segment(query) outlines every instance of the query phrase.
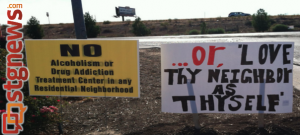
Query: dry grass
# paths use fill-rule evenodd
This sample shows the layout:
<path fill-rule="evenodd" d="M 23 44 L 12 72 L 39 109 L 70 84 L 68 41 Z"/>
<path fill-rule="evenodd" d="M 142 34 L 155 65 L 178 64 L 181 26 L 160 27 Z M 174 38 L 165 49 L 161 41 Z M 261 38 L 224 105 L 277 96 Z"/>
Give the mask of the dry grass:
<path fill-rule="evenodd" d="M 206 18 L 180 19 L 172 19 L 170 23 L 169 20 L 143 20 L 146 26 L 151 29 L 151 36 L 177 35 L 186 35 L 188 31 L 195 29 L 200 30 L 200 24 L 202 21 L 206 22 L 208 29 L 215 28 L 223 28 L 225 31 L 225 33 L 251 33 L 255 32 L 251 25 L 246 25 L 247 22 L 251 21 L 251 16 L 246 17 L 228 17 Z M 135 36 L 130 31 L 132 28 L 131 24 L 128 25 L 128 22 L 112 22 L 109 24 L 103 24 L 103 22 L 95 23 L 101 27 L 101 32 L 97 37 L 122 37 Z M 75 31 L 73 22 L 68 24 L 60 24 L 42 25 L 43 29 L 44 29 L 45 39 L 75 38 Z M 271 16 L 270 18 L 275 21 L 276 24 L 295 25 L 295 31 L 300 31 L 300 15 L 285 15 L 283 16 Z M 168 23 L 167 27 L 163 27 L 161 23 Z M 113 32 L 104 32 L 104 30 L 109 30 Z M 4 28 L 2 31 L 5 32 Z"/>

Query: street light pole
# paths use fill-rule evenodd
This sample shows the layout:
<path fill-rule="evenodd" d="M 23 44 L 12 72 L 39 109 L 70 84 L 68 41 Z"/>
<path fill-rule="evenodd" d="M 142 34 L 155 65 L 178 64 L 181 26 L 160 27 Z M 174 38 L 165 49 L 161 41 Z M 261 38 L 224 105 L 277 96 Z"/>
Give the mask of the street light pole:
<path fill-rule="evenodd" d="M 49 15 L 49 13 L 47 11 L 46 14 L 47 15 L 49 24 L 50 24 Z"/>
<path fill-rule="evenodd" d="M 50 19 L 49 19 L 49 13 L 48 12 L 46 12 L 46 15 L 48 17 L 49 27 L 50 27 Z M 48 30 L 48 39 L 50 35 L 49 35 L 49 30 Z M 48 28 L 48 29 L 50 29 Z"/>

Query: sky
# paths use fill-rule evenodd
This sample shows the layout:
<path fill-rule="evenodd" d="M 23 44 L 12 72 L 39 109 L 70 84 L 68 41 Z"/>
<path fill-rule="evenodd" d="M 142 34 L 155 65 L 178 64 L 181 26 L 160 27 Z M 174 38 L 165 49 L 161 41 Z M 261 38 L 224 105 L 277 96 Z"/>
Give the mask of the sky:
<path fill-rule="evenodd" d="M 293 15 L 297 14 L 300 15 L 300 0 L 250 0 L 205 0 L 207 1 L 201 0 L 104 0 L 81 0 L 82 2 L 83 13 L 88 12 L 95 18 L 97 22 L 110 21 L 112 22 L 117 21 L 122 21 L 122 18 L 114 18 L 115 12 L 115 7 L 123 7 L 128 6 L 131 8 L 135 8 L 136 14 L 138 16 L 143 20 L 153 20 L 182 19 L 228 17 L 229 12 L 242 12 L 252 14 L 256 13 L 258 9 L 262 8 L 270 15 L 275 15 L 282 14 Z M 40 24 L 49 24 L 70 23 L 74 23 L 71 0 L 0 0 L 0 24 L 7 24 L 7 12 L 9 4 L 23 4 L 22 12 L 23 14 L 23 18 L 20 22 L 25 25 L 32 15 L 40 21 Z M 135 17 L 125 17 L 125 20 L 129 19 L 133 21 Z M 47 11 L 49 14 L 49 19 L 46 15 Z"/>

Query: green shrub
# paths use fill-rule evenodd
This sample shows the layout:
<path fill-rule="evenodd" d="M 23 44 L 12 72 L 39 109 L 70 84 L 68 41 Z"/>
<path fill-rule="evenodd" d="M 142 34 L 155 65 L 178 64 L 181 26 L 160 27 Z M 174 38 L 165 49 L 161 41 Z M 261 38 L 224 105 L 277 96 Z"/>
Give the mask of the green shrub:
<path fill-rule="evenodd" d="M 101 32 L 103 33 L 111 33 L 112 31 L 113 30 L 106 29 Z"/>
<path fill-rule="evenodd" d="M 248 21 L 244 24 L 247 26 L 252 26 L 252 22 L 250 21 Z"/>
<path fill-rule="evenodd" d="M 27 21 L 26 32 L 25 30 L 25 35 L 29 35 L 27 36 L 33 39 L 42 39 L 44 36 L 43 30 L 41 26 L 40 27 L 40 22 L 34 17 L 33 16 Z"/>
<path fill-rule="evenodd" d="M 192 26 L 192 23 L 189 19 L 188 22 L 188 26 Z"/>
<path fill-rule="evenodd" d="M 86 12 L 84 15 L 85 25 L 86 29 L 86 33 L 88 38 L 92 38 L 97 37 L 97 36 L 100 32 L 101 31 L 100 26 L 97 26 L 96 23 L 96 19 L 93 19 L 92 15 L 91 17 L 89 13 L 90 12 Z"/>
<path fill-rule="evenodd" d="M 151 30 L 155 30 L 155 26 L 151 26 L 150 29 Z"/>
<path fill-rule="evenodd" d="M 3 24 L 1 27 L 1 29 L 6 29 L 8 26 L 9 25 Z"/>
<path fill-rule="evenodd" d="M 270 19 L 270 24 L 272 25 L 276 23 L 276 21 L 272 19 Z"/>
<path fill-rule="evenodd" d="M 168 19 L 168 22 L 171 23 L 172 21 L 172 19 Z"/>
<path fill-rule="evenodd" d="M 164 22 L 160 24 L 163 28 L 164 29 L 168 29 L 169 22 L 168 24 L 168 22 Z"/>
<path fill-rule="evenodd" d="M 1 36 L 0 34 L 0 48 L 6 49 L 6 45 L 7 41 L 6 40 L 6 36 Z"/>
<path fill-rule="evenodd" d="M 270 19 L 268 15 L 263 9 L 259 9 L 256 14 L 255 13 L 252 17 L 252 25 L 254 28 L 256 32 L 262 32 L 266 31 L 270 28 L 271 24 Z"/>
<path fill-rule="evenodd" d="M 282 22 L 282 24 L 289 25 L 294 25 L 295 24 L 295 20 L 286 20 Z"/>
<path fill-rule="evenodd" d="M 178 23 L 178 19 L 176 17 L 174 20 L 175 23 Z"/>
<path fill-rule="evenodd" d="M 217 29 L 210 29 L 208 30 L 208 34 L 220 34 L 225 33 L 224 29 L 220 28 L 215 28 Z"/>
<path fill-rule="evenodd" d="M 108 20 L 106 21 L 104 21 L 103 24 L 108 24 L 112 23 Z"/>
<path fill-rule="evenodd" d="M 0 85 L 2 86 L 4 82 L 5 83 L 6 81 L 6 56 L 8 53 L 6 49 L 0 48 Z M 3 90 L 3 88 L 4 87 L 0 87 L 0 110 L 6 109 L 6 102 L 7 104 L 6 95 L 6 91 Z M 1 115 L 1 111 L 0 113 Z M 1 116 L 0 118 L 1 120 Z"/>
<path fill-rule="evenodd" d="M 285 31 L 289 31 L 288 26 L 282 24 L 278 24 L 274 26 L 272 30 L 274 32 L 280 32 Z"/>
<path fill-rule="evenodd" d="M 126 19 L 126 23 L 128 26 L 131 22 L 131 20 L 130 19 Z"/>
<path fill-rule="evenodd" d="M 206 34 L 207 33 L 207 29 L 206 24 L 205 22 L 202 22 L 200 26 L 201 28 L 201 34 Z"/>
<path fill-rule="evenodd" d="M 287 19 L 287 16 L 284 14 L 278 14 L 278 17 L 283 20 Z"/>
<path fill-rule="evenodd" d="M 189 33 L 189 35 L 196 35 L 201 33 L 197 30 L 190 30 Z"/>
<path fill-rule="evenodd" d="M 139 16 L 132 25 L 132 33 L 136 35 L 137 36 L 146 36 L 151 34 L 151 33 L 150 29 L 147 28 L 141 20 L 141 19 Z"/>
<path fill-rule="evenodd" d="M 33 134 L 37 134 L 41 132 L 44 132 L 52 130 L 52 128 L 57 126 L 57 123 L 61 122 L 60 114 L 58 112 L 58 107 L 61 102 L 57 97 L 51 97 L 43 96 L 35 97 L 29 96 L 28 82 L 25 82 L 22 89 L 20 90 L 23 92 L 24 98 L 23 103 L 27 106 L 27 110 L 24 117 L 23 129 L 25 129 L 20 133 L 23 134 L 29 135 Z M 1 62 L 0 69 L 0 85 L 2 86 L 5 82 L 6 84 L 6 64 L 2 64 L 2 63 L 6 63 L 6 58 L 5 56 L 9 53 L 4 49 L 0 48 L 0 64 Z M 6 97 L 6 92 L 3 88 L 3 87 L 0 87 L 0 110 L 1 110 L 0 114 L 6 111 L 6 107 L 7 101 L 5 95 Z M 26 63 L 26 59 L 24 58 L 22 63 Z M 1 118 L 0 116 L 0 121 L 2 121 Z"/>
<path fill-rule="evenodd" d="M 5 24 L 3 24 L 0 28 L 1 28 L 0 31 L 0 37 L 3 36 L 7 35 L 6 34 L 6 28 L 9 26 Z M 3 33 L 2 34 L 2 32 L 3 32 Z"/>

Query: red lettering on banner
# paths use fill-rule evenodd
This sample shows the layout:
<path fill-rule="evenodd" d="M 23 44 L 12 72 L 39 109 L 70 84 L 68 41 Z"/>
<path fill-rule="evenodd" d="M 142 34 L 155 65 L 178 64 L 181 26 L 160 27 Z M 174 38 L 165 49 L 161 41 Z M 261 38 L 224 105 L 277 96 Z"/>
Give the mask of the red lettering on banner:
<path fill-rule="evenodd" d="M 219 47 L 215 48 L 215 46 L 210 46 L 209 49 L 210 49 L 209 52 L 209 57 L 207 65 L 213 65 L 214 63 L 215 58 L 214 60 L 215 57 L 215 52 L 218 50 L 223 50 L 226 48 L 224 47 Z"/>
<path fill-rule="evenodd" d="M 206 52 L 205 51 L 203 47 L 197 46 L 196 48 L 195 46 L 192 52 L 193 63 L 198 66 L 199 64 L 200 66 L 203 62 L 204 61 Z M 201 56 L 200 61 L 197 57 L 197 52 L 200 51 L 201 52 Z"/>

